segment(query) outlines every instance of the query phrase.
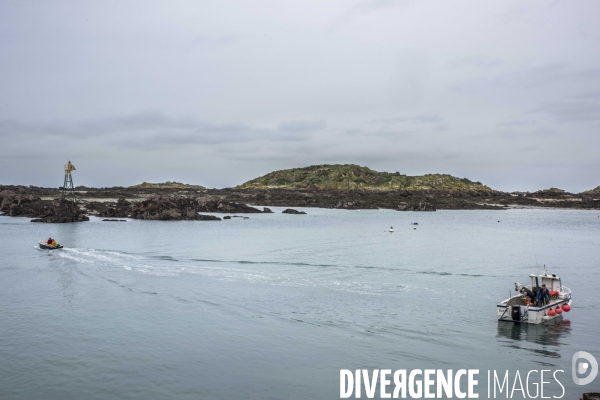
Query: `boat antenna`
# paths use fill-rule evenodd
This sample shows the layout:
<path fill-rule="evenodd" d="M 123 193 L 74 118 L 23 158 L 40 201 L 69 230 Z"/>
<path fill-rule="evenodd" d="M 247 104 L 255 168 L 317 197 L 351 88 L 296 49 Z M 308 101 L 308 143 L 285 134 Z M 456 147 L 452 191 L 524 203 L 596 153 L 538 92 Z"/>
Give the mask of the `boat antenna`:
<path fill-rule="evenodd" d="M 543 265 L 544 269 L 544 276 L 547 276 L 547 272 L 546 269 L 545 264 Z"/>

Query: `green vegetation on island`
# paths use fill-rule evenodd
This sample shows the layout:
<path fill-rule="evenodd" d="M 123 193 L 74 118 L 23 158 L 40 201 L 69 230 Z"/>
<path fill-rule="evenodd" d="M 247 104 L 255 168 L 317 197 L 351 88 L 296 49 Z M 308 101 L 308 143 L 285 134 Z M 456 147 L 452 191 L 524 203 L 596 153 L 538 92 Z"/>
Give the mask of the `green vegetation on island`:
<path fill-rule="evenodd" d="M 378 172 L 366 167 L 350 164 L 336 164 L 334 165 L 320 165 L 276 171 L 249 181 L 236 187 L 240 189 L 263 189 L 276 188 L 302 190 L 315 189 L 334 190 L 438 190 L 463 191 L 467 190 L 482 191 L 491 191 L 491 189 L 480 182 L 474 182 L 466 178 L 459 178 L 446 174 L 428 174 L 421 176 L 410 176 L 398 173 Z"/>
<path fill-rule="evenodd" d="M 600 196 L 600 186 L 597 186 L 596 188 L 582 192 L 582 194 L 596 196 Z"/>
<path fill-rule="evenodd" d="M 205 189 L 205 187 L 198 185 L 193 185 L 176 182 L 167 181 L 163 183 L 152 183 L 144 182 L 140 184 L 132 186 L 129 186 L 129 189 L 193 189 L 197 190 L 201 189 Z"/>

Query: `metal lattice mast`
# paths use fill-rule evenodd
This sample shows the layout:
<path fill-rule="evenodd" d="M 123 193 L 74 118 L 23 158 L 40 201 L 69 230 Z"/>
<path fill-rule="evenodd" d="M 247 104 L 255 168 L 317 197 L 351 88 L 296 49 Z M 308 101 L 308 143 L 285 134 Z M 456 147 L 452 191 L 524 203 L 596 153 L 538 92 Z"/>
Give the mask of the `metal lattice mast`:
<path fill-rule="evenodd" d="M 71 172 L 76 169 L 69 159 L 68 163 L 64 167 L 65 174 L 63 187 L 62 190 L 62 198 L 64 199 L 69 198 L 73 201 L 75 201 L 75 194 Z"/>

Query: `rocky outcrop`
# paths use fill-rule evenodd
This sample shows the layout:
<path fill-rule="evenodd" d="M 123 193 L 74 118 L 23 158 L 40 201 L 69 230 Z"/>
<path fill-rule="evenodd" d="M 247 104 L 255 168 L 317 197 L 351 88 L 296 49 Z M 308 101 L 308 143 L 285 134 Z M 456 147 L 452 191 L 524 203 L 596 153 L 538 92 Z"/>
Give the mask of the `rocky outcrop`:
<path fill-rule="evenodd" d="M 243 204 L 231 201 L 219 200 L 210 200 L 206 201 L 201 201 L 199 204 L 199 211 L 202 212 L 235 213 L 256 213 L 269 212 L 271 211 L 261 211 L 253 207 Z"/>
<path fill-rule="evenodd" d="M 282 212 L 282 213 L 291 214 L 306 214 L 306 212 L 294 210 L 295 209 L 287 209 L 283 211 Z"/>
<path fill-rule="evenodd" d="M 587 392 L 589 393 L 584 393 L 582 399 L 580 400 L 600 400 L 600 393 L 594 392 Z"/>
<path fill-rule="evenodd" d="M 19 194 L 11 190 L 2 190 L 0 193 L 0 212 L 8 216 L 16 216 L 33 217 L 39 215 L 45 207 L 47 210 L 49 205 L 51 207 L 51 202 L 47 201 L 43 202 L 39 197 L 36 197 L 31 194 Z"/>
<path fill-rule="evenodd" d="M 56 223 L 65 223 L 89 221 L 89 219 L 79 208 L 76 203 L 69 200 L 59 199 L 55 199 L 52 203 L 51 207 L 44 208 L 42 213 L 38 214 L 38 218 L 33 219 L 31 222 Z"/>
<path fill-rule="evenodd" d="M 112 218 L 128 218 L 150 220 L 221 220 L 218 217 L 198 214 L 201 209 L 200 203 L 195 199 L 184 196 L 156 196 L 140 202 L 130 202 L 124 199 L 120 199 L 115 203 L 108 204 L 96 202 L 88 204 L 88 208 L 94 211 L 98 216 Z"/>
<path fill-rule="evenodd" d="M 43 200 L 30 194 L 23 194 L 10 190 L 2 190 L 0 193 L 0 212 L 7 216 L 18 216 L 22 217 L 35 218 L 32 222 L 62 223 L 88 221 L 90 219 L 78 208 L 76 203 L 66 200 L 59 199 L 51 200 Z"/>
<path fill-rule="evenodd" d="M 272 213 L 274 212 L 270 209 L 266 207 L 263 207 L 263 213 Z"/>
<path fill-rule="evenodd" d="M 133 203 L 148 200 L 157 196 L 168 198 L 183 196 L 198 200 L 200 212 L 229 213 L 251 213 L 268 212 L 263 209 L 256 209 L 245 204 L 260 204 L 269 207 L 308 207 L 346 209 L 350 210 L 379 208 L 397 210 L 400 203 L 408 204 L 407 209 L 412 209 L 421 202 L 428 203 L 437 210 L 471 210 L 480 209 L 501 210 L 509 207 L 506 206 L 583 209 L 600 209 L 600 187 L 595 189 L 575 194 L 552 188 L 536 192 L 516 192 L 510 193 L 491 190 L 475 190 L 480 186 L 467 184 L 458 191 L 453 185 L 420 186 L 410 185 L 405 188 L 366 190 L 358 188 L 346 191 L 344 184 L 336 189 L 315 188 L 310 185 L 303 189 L 263 188 L 233 188 L 217 189 L 161 188 L 122 187 L 100 188 L 76 187 L 78 205 L 85 213 L 110 218 L 129 217 L 120 213 L 124 210 L 131 214 L 131 203 L 126 207 L 115 203 L 116 199 L 125 198 Z M 51 204 L 52 198 L 60 197 L 60 189 L 17 185 L 0 185 L 0 212 L 9 215 L 34 217 L 39 214 L 39 208 Z M 7 209 L 14 204 L 11 210 Z"/>
<path fill-rule="evenodd" d="M 436 207 L 433 205 L 429 203 L 425 202 L 420 202 L 411 204 L 404 202 L 402 202 L 398 204 L 397 209 L 399 211 L 436 211 Z"/>

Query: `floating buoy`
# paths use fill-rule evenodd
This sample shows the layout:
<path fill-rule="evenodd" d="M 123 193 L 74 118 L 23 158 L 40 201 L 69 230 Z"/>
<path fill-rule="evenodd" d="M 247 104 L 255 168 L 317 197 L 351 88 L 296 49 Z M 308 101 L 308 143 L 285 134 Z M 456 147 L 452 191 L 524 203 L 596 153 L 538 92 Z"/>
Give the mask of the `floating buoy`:
<path fill-rule="evenodd" d="M 565 304 L 562 306 L 562 310 L 565 312 L 569 312 L 571 308 L 569 304 Z"/>
<path fill-rule="evenodd" d="M 561 313 L 562 315 L 563 310 L 559 307 L 558 306 L 555 310 L 556 314 L 560 315 Z"/>
<path fill-rule="evenodd" d="M 556 312 L 552 309 L 551 308 L 548 312 L 548 314 L 550 317 L 554 317 L 556 314 Z"/>

